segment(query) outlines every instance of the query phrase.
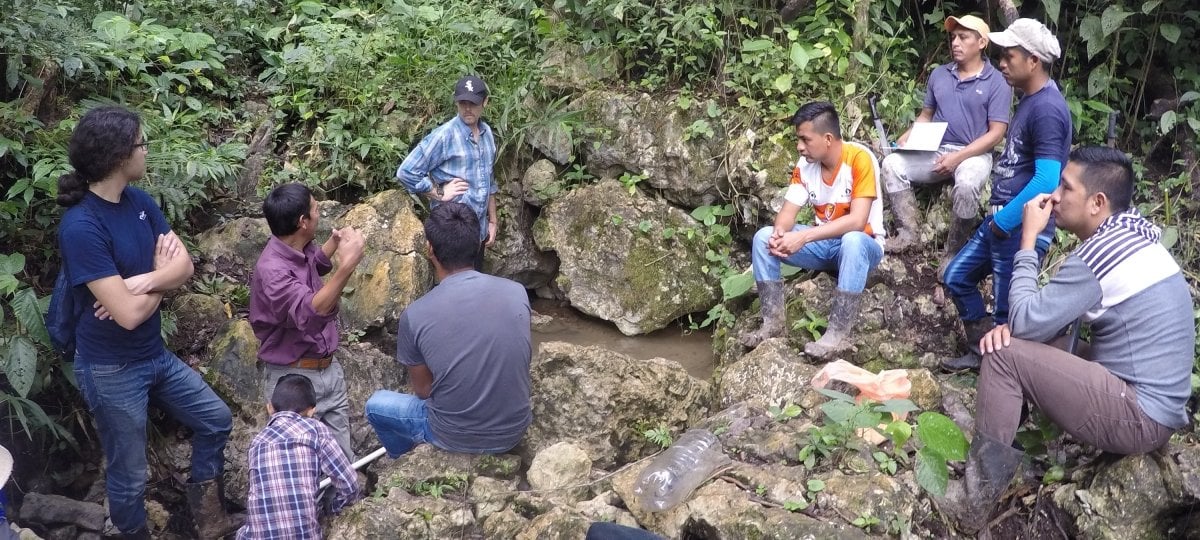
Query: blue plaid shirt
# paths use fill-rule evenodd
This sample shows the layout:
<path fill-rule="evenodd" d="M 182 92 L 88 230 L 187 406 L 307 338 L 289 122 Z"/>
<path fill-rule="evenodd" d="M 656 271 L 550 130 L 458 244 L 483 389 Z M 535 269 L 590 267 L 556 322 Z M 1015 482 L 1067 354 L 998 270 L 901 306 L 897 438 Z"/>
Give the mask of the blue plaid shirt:
<path fill-rule="evenodd" d="M 425 193 L 431 190 L 435 181 L 439 186 L 457 178 L 462 178 L 469 183 L 469 191 L 453 200 L 467 205 L 474 210 L 480 220 L 480 239 L 486 239 L 488 230 L 487 211 L 489 197 L 497 191 L 493 176 L 493 166 L 496 155 L 496 146 L 491 127 L 481 120 L 477 123 L 480 131 L 477 143 L 469 127 L 457 115 L 428 134 L 405 159 L 397 170 L 396 177 L 411 193 Z"/>
<path fill-rule="evenodd" d="M 247 520 L 237 533 L 237 540 L 282 540 L 287 539 L 318 540 L 322 538 L 317 505 L 318 486 L 323 473 L 330 476 L 336 489 L 336 500 L 332 509 L 335 514 L 358 498 L 358 481 L 352 465 L 335 440 L 329 428 L 316 419 L 303 417 L 293 411 L 281 411 L 272 415 L 266 428 L 253 438 L 249 453 L 249 494 L 247 500 Z"/>

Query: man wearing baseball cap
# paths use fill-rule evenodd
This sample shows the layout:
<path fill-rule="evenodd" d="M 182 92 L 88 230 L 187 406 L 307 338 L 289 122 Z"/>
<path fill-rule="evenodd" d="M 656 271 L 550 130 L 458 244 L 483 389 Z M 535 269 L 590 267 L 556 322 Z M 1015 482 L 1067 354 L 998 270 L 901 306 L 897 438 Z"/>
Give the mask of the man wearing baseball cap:
<path fill-rule="evenodd" d="M 459 79 L 455 85 L 453 96 L 457 110 L 456 116 L 435 129 L 421 141 L 403 161 L 396 174 L 397 180 L 411 192 L 424 195 L 429 198 L 433 207 L 448 200 L 464 203 L 474 211 L 480 222 L 480 249 L 474 264 L 476 270 L 482 270 L 484 248 L 495 242 L 497 227 L 495 195 L 497 188 L 493 180 L 493 167 L 496 155 L 496 145 L 491 127 L 482 120 L 482 113 L 488 102 L 489 90 L 484 81 L 477 76 L 469 75 Z"/>
<path fill-rule="evenodd" d="M 981 18 L 971 15 L 946 18 L 944 28 L 949 33 L 952 62 L 939 66 L 930 75 L 923 107 L 915 122 L 946 122 L 947 128 L 941 146 L 934 152 L 903 151 L 891 153 L 881 163 L 881 173 L 898 233 L 887 241 L 888 251 L 902 252 L 910 248 L 919 240 L 917 233 L 919 217 L 911 184 L 937 184 L 953 178 L 952 203 L 953 216 L 940 266 L 942 270 L 975 230 L 980 214 L 980 195 L 992 169 L 992 151 L 1004 136 L 1010 117 L 1012 89 L 983 53 L 988 44 L 989 27 Z M 900 136 L 898 143 L 903 146 L 912 129 Z"/>
<path fill-rule="evenodd" d="M 999 65 L 1002 75 L 1020 96 L 1008 129 L 1005 147 L 993 170 L 988 216 L 946 268 L 942 278 L 963 322 L 968 351 L 965 355 L 941 362 L 943 369 L 954 371 L 979 368 L 981 361 L 978 342 L 994 326 L 1008 323 L 1009 293 L 1015 252 L 1019 250 L 1023 205 L 1035 197 L 1055 190 L 1069 153 L 1072 137 L 1072 118 L 1060 89 L 1050 77 L 1050 66 L 1061 54 L 1057 38 L 1041 22 L 1024 18 L 1015 20 L 1004 32 L 990 32 L 987 37 L 994 44 L 1004 48 Z M 977 286 L 990 273 L 993 279 L 994 308 L 990 316 Z M 1055 224 L 1051 219 L 1038 239 L 1035 248 L 1040 262 L 1053 238 Z"/>

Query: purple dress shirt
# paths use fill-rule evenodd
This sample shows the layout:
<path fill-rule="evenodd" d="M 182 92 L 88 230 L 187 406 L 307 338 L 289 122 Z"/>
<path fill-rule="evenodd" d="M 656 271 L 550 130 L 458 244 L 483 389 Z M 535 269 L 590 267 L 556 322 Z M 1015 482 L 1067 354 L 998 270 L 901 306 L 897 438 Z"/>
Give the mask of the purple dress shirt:
<path fill-rule="evenodd" d="M 313 310 L 312 299 L 323 285 L 321 277 L 332 269 L 332 263 L 319 246 L 311 241 L 301 253 L 272 235 L 258 260 L 252 277 L 249 319 L 254 333 L 260 342 L 258 356 L 262 361 L 278 365 L 289 364 L 301 358 L 325 358 L 336 350 L 339 340 L 336 322 L 337 309 L 327 315 L 322 315 Z"/>

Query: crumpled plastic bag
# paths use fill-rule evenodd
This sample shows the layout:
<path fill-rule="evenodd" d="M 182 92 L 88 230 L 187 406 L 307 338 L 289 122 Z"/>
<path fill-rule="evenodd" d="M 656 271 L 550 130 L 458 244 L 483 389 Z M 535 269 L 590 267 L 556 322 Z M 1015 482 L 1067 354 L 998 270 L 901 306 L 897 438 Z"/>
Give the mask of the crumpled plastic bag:
<path fill-rule="evenodd" d="M 884 370 L 877 374 L 861 368 L 843 360 L 838 360 L 827 364 L 812 378 L 811 385 L 815 388 L 823 388 L 833 379 L 853 385 L 860 390 L 855 400 L 860 403 L 866 398 L 879 403 L 892 399 L 907 399 L 911 391 L 911 382 L 908 377 L 907 370 L 900 369 Z M 888 439 L 875 430 L 863 429 L 858 432 L 859 437 L 877 446 Z M 900 421 L 907 417 L 906 413 L 893 413 L 893 418 Z"/>

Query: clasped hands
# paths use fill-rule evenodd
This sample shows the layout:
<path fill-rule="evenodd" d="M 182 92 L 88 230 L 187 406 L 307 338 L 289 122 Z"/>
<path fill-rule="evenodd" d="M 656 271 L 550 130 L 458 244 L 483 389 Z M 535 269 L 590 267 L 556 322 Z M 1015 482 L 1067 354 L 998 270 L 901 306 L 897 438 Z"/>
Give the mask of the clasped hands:
<path fill-rule="evenodd" d="M 808 242 L 808 229 L 804 229 L 796 231 L 788 231 L 775 226 L 772 236 L 768 239 L 768 251 L 771 255 L 782 258 L 790 257 L 804 247 Z"/>

